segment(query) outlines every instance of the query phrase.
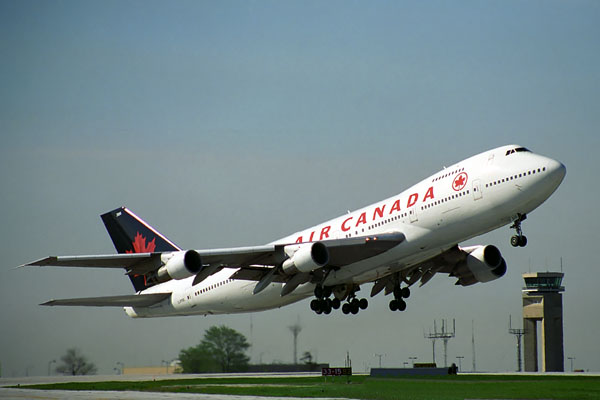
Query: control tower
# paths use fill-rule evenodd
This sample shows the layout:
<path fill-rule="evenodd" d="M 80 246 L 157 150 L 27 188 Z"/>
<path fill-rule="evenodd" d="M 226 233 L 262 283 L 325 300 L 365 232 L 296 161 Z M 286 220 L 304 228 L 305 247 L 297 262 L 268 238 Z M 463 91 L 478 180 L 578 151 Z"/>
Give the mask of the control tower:
<path fill-rule="evenodd" d="M 524 342 L 524 368 L 526 372 L 535 372 L 539 370 L 538 363 L 538 351 L 537 322 L 541 320 L 542 350 L 542 372 L 564 372 L 563 325 L 562 294 L 564 287 L 560 285 L 565 274 L 554 272 L 523 273 L 525 285 L 522 291 Z"/>

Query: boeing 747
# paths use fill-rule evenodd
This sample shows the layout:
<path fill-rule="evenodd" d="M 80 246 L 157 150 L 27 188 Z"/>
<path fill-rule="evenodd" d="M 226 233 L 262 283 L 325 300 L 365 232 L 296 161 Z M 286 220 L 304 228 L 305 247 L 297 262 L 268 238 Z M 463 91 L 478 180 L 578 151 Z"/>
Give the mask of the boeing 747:
<path fill-rule="evenodd" d="M 360 287 L 372 282 L 371 297 L 381 292 L 392 296 L 388 307 L 393 311 L 403 311 L 412 285 L 418 282 L 422 286 L 439 272 L 454 277 L 457 285 L 465 286 L 493 281 L 503 276 L 507 270 L 506 262 L 497 247 L 491 244 L 463 247 L 459 243 L 509 224 L 516 231 L 509 241 L 516 247 L 524 247 L 528 241 L 522 230 L 522 223 L 528 215 L 550 197 L 561 183 L 566 173 L 566 167 L 556 160 L 536 154 L 519 145 L 509 145 L 490 150 L 461 161 L 432 175 L 397 195 L 264 245 L 245 247 L 201 250 L 180 248 L 128 209 L 121 207 L 101 216 L 119 255 L 52 256 L 29 263 L 23 266 L 42 266 L 120 268 L 126 271 L 136 293 L 128 295 L 52 300 L 42 304 L 49 306 L 119 306 L 131 317 L 155 317 L 253 312 L 277 308 L 311 297 L 310 308 L 318 314 L 328 314 L 341 307 L 344 314 L 355 314 L 368 307 L 368 300 L 357 296 Z"/>

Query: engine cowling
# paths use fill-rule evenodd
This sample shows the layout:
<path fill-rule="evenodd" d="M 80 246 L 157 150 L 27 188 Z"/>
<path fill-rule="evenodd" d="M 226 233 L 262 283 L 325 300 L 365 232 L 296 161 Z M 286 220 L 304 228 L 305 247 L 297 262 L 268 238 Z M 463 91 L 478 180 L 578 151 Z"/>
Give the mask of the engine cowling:
<path fill-rule="evenodd" d="M 313 243 L 309 243 L 296 245 L 289 245 L 284 248 L 285 253 L 290 257 L 283 262 L 282 267 L 285 274 L 293 274 L 299 272 L 309 272 L 323 267 L 329 263 L 329 252 L 324 244 L 320 242 Z"/>
<path fill-rule="evenodd" d="M 497 247 L 491 245 L 477 246 L 461 248 L 461 250 L 469 253 L 464 261 L 460 262 L 450 274 L 458 278 L 457 285 L 467 286 L 481 282 L 488 282 L 502 277 L 506 272 L 507 268 L 506 263 Z"/>
<path fill-rule="evenodd" d="M 159 281 L 171 279 L 181 280 L 197 274 L 202 270 L 202 263 L 200 255 L 195 250 L 186 250 L 188 251 L 183 251 L 165 254 L 163 255 L 165 264 L 158 269 L 157 274 Z"/>

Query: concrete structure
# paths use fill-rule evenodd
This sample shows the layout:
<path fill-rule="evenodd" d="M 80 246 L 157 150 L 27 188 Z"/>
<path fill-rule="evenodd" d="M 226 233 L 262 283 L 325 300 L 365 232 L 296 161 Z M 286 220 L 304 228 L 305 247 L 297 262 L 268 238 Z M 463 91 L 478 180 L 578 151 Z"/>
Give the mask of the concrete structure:
<path fill-rule="evenodd" d="M 538 349 L 537 322 L 541 321 L 542 351 L 542 372 L 564 372 L 563 326 L 562 293 L 565 289 L 561 285 L 564 274 L 553 272 L 523 273 L 525 285 L 522 291 L 524 342 L 524 368 L 526 372 L 532 372 L 539 371 L 538 360 Z"/>

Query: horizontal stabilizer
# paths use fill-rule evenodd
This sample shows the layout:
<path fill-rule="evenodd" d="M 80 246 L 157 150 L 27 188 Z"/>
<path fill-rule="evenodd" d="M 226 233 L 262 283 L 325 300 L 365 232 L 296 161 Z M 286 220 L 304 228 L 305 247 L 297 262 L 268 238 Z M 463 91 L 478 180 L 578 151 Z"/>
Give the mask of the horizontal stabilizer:
<path fill-rule="evenodd" d="M 22 265 L 20 267 L 37 266 L 43 267 L 47 266 L 74 267 L 109 268 L 123 268 L 136 274 L 143 274 L 156 269 L 161 265 L 160 253 L 134 253 L 132 254 L 91 255 L 75 256 L 51 256 Z"/>
<path fill-rule="evenodd" d="M 104 307 L 124 307 L 128 306 L 133 307 L 147 307 L 156 304 L 172 295 L 169 293 L 153 293 L 151 294 L 130 295 L 97 297 L 51 300 L 40 305 L 49 306 L 81 306 Z"/>

